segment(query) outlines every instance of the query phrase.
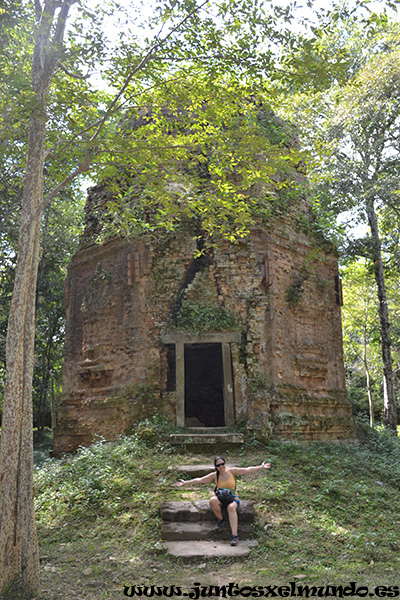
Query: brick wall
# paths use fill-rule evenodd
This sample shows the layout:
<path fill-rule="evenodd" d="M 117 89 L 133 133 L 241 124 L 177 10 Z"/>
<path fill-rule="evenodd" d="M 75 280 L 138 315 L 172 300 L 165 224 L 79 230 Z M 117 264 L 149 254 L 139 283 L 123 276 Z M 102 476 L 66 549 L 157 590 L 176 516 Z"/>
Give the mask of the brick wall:
<path fill-rule="evenodd" d="M 353 432 L 351 410 L 345 391 L 340 310 L 335 289 L 337 262 L 334 255 L 324 253 L 309 236 L 294 228 L 288 220 L 283 220 L 268 231 L 262 228 L 254 229 L 247 240 L 235 245 L 227 243 L 209 253 L 203 261 L 194 260 L 195 243 L 190 235 L 162 238 L 158 243 L 142 238 L 131 241 L 115 239 L 104 244 L 82 248 L 72 260 L 66 285 L 66 307 L 67 313 L 64 384 L 55 437 L 55 454 L 75 449 L 79 444 L 89 444 L 97 433 L 109 440 L 132 430 L 136 421 L 157 412 L 165 415 L 174 423 L 176 414 L 175 392 L 167 389 L 167 350 L 161 339 L 167 332 L 179 330 L 180 316 L 190 314 L 191 307 L 208 309 L 199 326 L 209 332 L 231 328 L 240 332 L 240 342 L 231 342 L 235 419 L 264 435 L 305 439 L 337 439 L 349 437 Z"/>

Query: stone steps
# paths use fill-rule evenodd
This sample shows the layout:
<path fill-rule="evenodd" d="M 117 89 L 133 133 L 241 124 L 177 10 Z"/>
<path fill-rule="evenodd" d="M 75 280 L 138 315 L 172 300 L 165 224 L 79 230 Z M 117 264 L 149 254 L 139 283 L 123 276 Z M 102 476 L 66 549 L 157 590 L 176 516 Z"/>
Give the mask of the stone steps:
<path fill-rule="evenodd" d="M 199 541 L 195 543 L 191 541 L 179 542 L 165 542 L 165 547 L 169 554 L 179 558 L 185 562 L 198 559 L 225 557 L 244 558 L 248 556 L 251 550 L 258 543 L 255 541 L 240 541 L 238 546 L 232 547 L 228 541 Z"/>
<path fill-rule="evenodd" d="M 202 448 L 211 450 L 217 448 L 219 452 L 229 448 L 241 446 L 244 442 L 244 435 L 240 433 L 231 433 L 199 432 L 194 431 L 192 432 L 171 434 L 169 439 L 172 445 L 180 445 L 192 447 L 192 451 L 195 452 Z"/>
<path fill-rule="evenodd" d="M 193 433 L 206 434 L 223 433 L 227 433 L 228 431 L 227 427 L 223 426 L 219 427 L 202 427 L 198 426 L 200 427 L 186 427 L 186 431 L 191 434 Z"/>
<path fill-rule="evenodd" d="M 214 521 L 181 523 L 171 522 L 163 523 L 162 528 L 162 538 L 166 541 L 195 541 L 211 539 L 214 540 L 231 540 L 231 533 L 228 521 L 220 531 L 215 531 L 215 518 Z M 240 540 L 246 539 L 250 537 L 252 532 L 252 526 L 248 523 L 241 523 L 239 520 L 238 532 Z"/>
<path fill-rule="evenodd" d="M 241 557 L 249 555 L 251 548 L 258 543 L 250 539 L 255 514 L 253 502 L 249 501 L 242 501 L 238 510 L 239 524 L 239 545 L 234 547 L 230 545 L 231 534 L 227 514 L 225 514 L 226 525 L 220 530 L 215 530 L 216 518 L 212 512 L 208 500 L 198 500 L 193 502 L 185 501 L 166 502 L 161 506 L 162 526 L 162 538 L 167 552 L 172 555 L 188 561 L 192 559 L 221 556 Z"/>
<path fill-rule="evenodd" d="M 211 521 L 215 523 L 216 518 L 211 509 L 208 500 L 203 499 L 192 502 L 188 501 L 176 501 L 164 502 L 161 507 L 161 516 L 164 522 L 186 522 Z M 252 502 L 244 499 L 240 504 L 238 511 L 239 518 L 242 522 L 253 523 L 255 515 L 254 506 Z"/>

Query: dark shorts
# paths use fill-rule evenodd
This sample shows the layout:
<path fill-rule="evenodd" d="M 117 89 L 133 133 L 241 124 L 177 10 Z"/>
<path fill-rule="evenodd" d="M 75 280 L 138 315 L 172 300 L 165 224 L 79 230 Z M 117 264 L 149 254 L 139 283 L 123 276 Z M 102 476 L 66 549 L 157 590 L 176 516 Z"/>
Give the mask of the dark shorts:
<path fill-rule="evenodd" d="M 240 506 L 240 501 L 238 497 L 234 497 L 233 501 L 236 502 L 238 509 Z"/>

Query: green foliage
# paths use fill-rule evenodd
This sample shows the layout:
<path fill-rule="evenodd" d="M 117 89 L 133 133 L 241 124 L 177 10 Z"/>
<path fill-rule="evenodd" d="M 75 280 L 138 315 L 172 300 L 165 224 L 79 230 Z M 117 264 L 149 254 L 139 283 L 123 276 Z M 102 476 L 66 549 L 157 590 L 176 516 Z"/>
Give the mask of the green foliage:
<path fill-rule="evenodd" d="M 313 95 L 337 85 L 345 85 L 348 80 L 364 66 L 367 57 L 388 48 L 388 42 L 396 44 L 398 33 L 396 18 L 396 7 L 392 6 L 394 19 L 390 20 L 386 13 L 386 5 L 381 6 L 381 13 L 371 12 L 367 3 L 361 2 L 355 7 L 346 1 L 339 1 L 327 9 L 319 7 L 312 16 L 304 16 L 303 21 L 304 29 L 296 36 L 290 37 L 287 50 L 282 56 L 282 73 L 276 84 L 289 92 Z"/>
<path fill-rule="evenodd" d="M 317 227 L 339 247 L 346 247 L 356 225 L 366 223 L 365 203 L 374 197 L 378 205 L 387 204 L 395 205 L 398 146 L 398 60 L 398 23 L 394 21 L 383 22 L 371 28 L 361 25 L 357 15 L 348 13 L 344 10 L 339 19 L 334 19 L 321 27 L 312 42 L 317 50 L 323 52 L 343 70 L 340 78 L 330 67 L 328 62 L 321 58 L 320 63 L 333 76 L 323 83 L 319 78 L 317 87 L 308 89 L 300 77 L 301 90 L 279 97 L 277 107 L 279 113 L 292 119 L 297 125 L 302 146 L 305 150 Z M 309 62 L 315 59 L 306 50 L 303 55 Z M 289 51 L 287 57 L 290 62 L 292 56 Z M 340 213 L 341 220 L 335 220 Z"/>
<path fill-rule="evenodd" d="M 163 448 L 168 455 L 171 449 L 168 443 L 168 438 L 171 433 L 175 432 L 176 429 L 166 418 L 159 415 L 154 415 L 153 417 L 145 419 L 139 422 L 135 428 L 134 435 L 149 448 L 154 448 L 161 451 Z"/>
<path fill-rule="evenodd" d="M 259 371 L 254 371 L 252 376 L 248 378 L 248 384 L 250 389 L 253 393 L 257 393 L 259 391 L 264 391 L 271 387 L 271 383 L 263 372 Z"/>
<path fill-rule="evenodd" d="M 280 127 L 269 108 L 255 111 L 257 94 L 265 105 L 264 71 L 272 66 L 272 45 L 263 43 L 266 39 L 283 40 L 287 36 L 285 21 L 289 21 L 289 10 L 236 0 L 208 6 L 181 0 L 172 6 L 159 2 L 150 18 L 140 15 L 140 8 L 115 3 L 101 4 L 101 11 L 80 6 L 69 21 L 58 68 L 54 74 L 47 99 L 48 120 L 46 125 L 47 145 L 45 172 L 45 195 L 50 199 L 58 185 L 66 185 L 81 172 L 90 169 L 93 180 L 116 181 L 118 191 L 109 206 L 109 228 L 122 234 L 175 228 L 184 218 L 199 218 L 211 237 L 221 232 L 227 237 L 244 237 L 254 218 L 250 188 L 260 182 L 265 186 L 270 181 L 274 190 L 286 184 L 276 178 L 277 168 L 283 173 L 291 159 L 289 150 L 293 135 L 287 127 Z M 0 64 L 7 85 L 0 109 L 0 136 L 5 165 L 10 158 L 19 163 L 22 174 L 28 123 L 33 97 L 29 70 L 36 28 L 33 6 L 13 3 L 6 15 L 7 29 Z M 108 92 L 100 91 L 92 76 L 92 71 L 100 71 L 108 86 Z M 13 32 L 11 25 L 19 15 L 19 9 L 24 13 L 23 26 Z M 116 40 L 108 39 L 114 23 L 119 32 Z M 146 28 L 149 37 L 140 36 L 140 28 Z M 19 102 L 9 102 L 17 96 Z"/>
<path fill-rule="evenodd" d="M 49 459 L 37 469 L 35 475 L 37 494 L 35 504 L 36 511 L 42 521 L 48 525 L 62 524 L 66 519 L 97 518 L 116 518 L 126 502 L 145 502 L 151 499 L 154 487 L 162 486 L 165 480 L 164 476 L 153 477 L 151 465 L 143 466 L 139 473 L 136 469 L 137 459 L 145 460 L 149 453 L 161 452 L 166 457 L 170 452 L 166 437 L 171 428 L 163 419 L 158 417 L 140 422 L 131 436 L 109 443 L 100 438 L 89 447 L 80 449 L 75 456 L 67 456 L 61 460 Z"/>
<path fill-rule="evenodd" d="M 100 216 L 105 225 L 100 240 L 114 235 L 135 236 L 141 233 L 157 234 L 160 229 L 172 231 L 181 227 L 183 223 L 192 223 L 192 228 L 202 231 L 208 245 L 221 237 L 234 241 L 247 235 L 250 227 L 258 218 L 271 213 L 276 204 L 282 205 L 279 193 L 296 185 L 298 178 L 296 168 L 299 158 L 292 132 L 284 123 L 272 115 L 266 94 L 254 85 L 244 84 L 225 76 L 209 80 L 205 71 L 194 68 L 184 81 L 178 81 L 173 85 L 160 86 L 146 97 L 147 110 L 128 109 L 121 125 L 119 142 L 121 151 L 117 161 L 112 156 L 109 163 L 105 158 L 102 176 L 109 190 L 110 197 Z"/>
<path fill-rule="evenodd" d="M 314 230 L 334 243 L 339 250 L 342 262 L 346 264 L 352 279 L 344 307 L 344 339 L 349 387 L 356 411 L 365 411 L 367 375 L 371 380 L 370 390 L 377 404 L 377 414 L 381 411 L 383 394 L 382 377 L 391 374 L 391 365 L 388 356 L 389 320 L 393 322 L 393 331 L 397 331 L 395 303 L 391 301 L 391 270 L 397 270 L 396 259 L 397 238 L 395 232 L 398 210 L 400 103 L 400 82 L 399 27 L 396 21 L 372 19 L 367 27 L 361 27 L 354 15 L 343 10 L 327 25 L 316 30 L 303 55 L 301 48 L 288 56 L 288 64 L 301 75 L 301 59 L 306 72 L 308 60 L 325 69 L 323 57 L 329 54 L 327 78 L 316 77 L 319 84 L 293 90 L 293 96 L 286 95 L 282 103 L 299 125 L 300 134 L 307 150 L 311 196 L 315 218 Z M 300 276 L 290 290 L 290 300 L 297 303 L 302 287 Z M 356 269 L 364 261 L 369 280 L 368 286 L 356 277 Z M 388 294 L 389 318 L 383 315 L 386 302 L 384 288 L 386 284 Z M 385 382 L 391 406 L 393 402 L 390 383 Z M 329 69 L 330 61 L 336 62 L 337 68 Z M 382 259 L 383 273 L 378 269 Z M 360 387 L 366 390 L 363 399 Z M 383 352 L 386 364 L 380 356 Z"/>
<path fill-rule="evenodd" d="M 203 303 L 190 303 L 183 306 L 179 312 L 174 323 L 174 329 L 192 332 L 223 331 L 228 331 L 238 328 L 238 323 L 234 314 L 230 313 L 221 306 L 215 305 L 210 305 Z"/>
<path fill-rule="evenodd" d="M 292 285 L 288 288 L 286 292 L 285 299 L 291 307 L 296 306 L 299 302 L 304 291 L 304 282 L 308 279 L 308 275 L 304 273 L 298 275 Z"/>
<path fill-rule="evenodd" d="M 308 253 L 303 262 L 298 273 L 294 279 L 292 285 L 286 290 L 285 299 L 292 308 L 298 305 L 304 292 L 304 284 L 310 276 L 312 264 L 314 260 L 320 258 L 321 250 L 320 245 L 318 248 Z M 317 286 L 323 291 L 330 284 L 325 278 L 317 279 Z"/>
<path fill-rule="evenodd" d="M 53 443 L 53 435 L 51 429 L 44 427 L 46 428 L 40 429 L 34 428 L 33 432 L 34 448 L 34 454 L 33 458 L 35 466 L 41 466 L 49 457 L 52 449 Z"/>
<path fill-rule="evenodd" d="M 64 344 L 64 325 L 65 321 L 64 310 L 65 281 L 67 273 L 67 266 L 73 252 L 77 249 L 82 225 L 83 197 L 78 191 L 71 193 L 64 191 L 60 198 L 45 209 L 42 222 L 41 243 L 41 259 L 39 264 L 36 301 L 37 316 L 36 327 L 35 361 L 33 387 L 34 423 L 39 426 L 50 425 L 50 405 L 52 400 L 57 401 L 61 391 Z M 0 246 L 2 250 L 2 258 L 0 264 L 0 406 L 2 402 L 5 373 L 5 343 L 9 308 L 14 278 L 19 222 L 15 210 L 15 203 L 19 201 L 20 190 L 16 192 L 18 181 L 17 177 L 11 182 L 4 182 L 0 195 L 2 199 L 0 210 L 4 209 L 5 217 L 0 238 Z M 13 218 L 8 220 L 6 216 L 12 214 Z"/>
<path fill-rule="evenodd" d="M 341 274 L 343 278 L 343 294 L 344 304 L 342 312 L 344 355 L 346 370 L 346 381 L 355 414 L 367 416 L 368 412 L 368 402 L 366 386 L 366 367 L 371 379 L 371 390 L 375 407 L 375 419 L 380 420 L 382 415 L 383 407 L 381 384 L 382 360 L 380 349 L 380 338 L 377 303 L 375 282 L 369 263 L 365 259 L 360 258 L 347 261 L 346 265 L 341 268 Z M 394 364 L 398 363 L 399 342 L 396 334 L 398 319 L 398 290 L 397 277 L 392 277 L 389 271 L 386 281 L 386 287 L 389 311 L 392 316 L 392 349 Z M 398 382 L 396 382 L 396 389 L 398 394 Z"/>

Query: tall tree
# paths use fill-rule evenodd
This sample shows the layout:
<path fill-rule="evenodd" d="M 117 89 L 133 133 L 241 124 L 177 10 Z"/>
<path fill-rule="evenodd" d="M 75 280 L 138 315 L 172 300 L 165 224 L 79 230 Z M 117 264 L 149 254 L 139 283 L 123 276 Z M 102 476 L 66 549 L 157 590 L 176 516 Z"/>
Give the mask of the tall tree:
<path fill-rule="evenodd" d="M 58 63 L 65 31 L 66 22 L 70 8 L 70 2 L 63 2 L 57 18 L 58 3 L 53 0 L 49 0 L 40 12 L 40 21 L 32 63 L 33 106 L 30 118 L 26 166 L 23 188 L 18 257 L 8 328 L 6 349 L 7 375 L 3 410 L 0 464 L 1 505 L 0 522 L 1 592 L 20 575 L 23 588 L 30 592 L 39 588 L 39 557 L 33 503 L 32 458 L 32 388 L 36 284 L 39 259 L 39 247 L 43 193 L 43 170 L 46 146 L 46 111 L 50 83 Z"/>
<path fill-rule="evenodd" d="M 337 69 L 341 79 L 327 81 L 325 85 L 297 98 L 304 111 L 300 121 L 304 126 L 303 131 L 310 150 L 310 172 L 315 198 L 315 205 L 326 224 L 338 215 L 347 216 L 347 234 L 357 224 L 367 224 L 370 236 L 356 244 L 352 243 L 353 249 L 357 246 L 362 255 L 368 256 L 374 271 L 378 302 L 383 374 L 384 412 L 384 425 L 395 433 L 397 429 L 396 402 L 394 390 L 390 332 L 390 324 L 385 281 L 385 261 L 378 221 L 378 213 L 383 207 L 394 212 L 399 210 L 397 191 L 400 179 L 400 56 L 398 46 L 398 24 L 384 21 L 367 39 L 363 53 L 359 53 L 363 33 L 352 23 L 346 28 L 336 28 L 337 36 L 333 38 L 320 32 L 319 42 L 313 46 L 317 57 L 330 49 L 344 69 Z"/>
<path fill-rule="evenodd" d="M 384 425 L 393 431 L 397 430 L 396 402 L 394 389 L 390 331 L 390 321 L 385 280 L 385 263 L 377 214 L 377 210 L 384 204 L 397 209 L 396 193 L 400 178 L 400 55 L 397 50 L 388 54 L 386 53 L 372 60 L 347 87 L 339 92 L 336 97 L 337 104 L 327 132 L 327 138 L 331 144 L 332 152 L 326 164 L 332 175 L 329 183 L 330 191 L 336 198 L 340 197 L 347 208 L 354 207 L 360 216 L 366 220 L 369 226 L 370 235 L 365 246 L 372 262 L 377 290 L 383 372 L 384 410 Z"/>

